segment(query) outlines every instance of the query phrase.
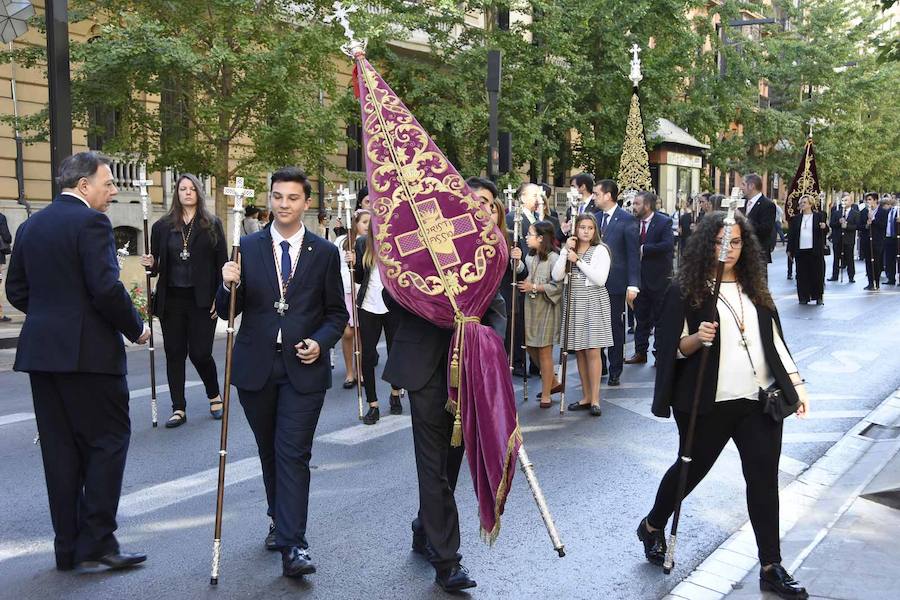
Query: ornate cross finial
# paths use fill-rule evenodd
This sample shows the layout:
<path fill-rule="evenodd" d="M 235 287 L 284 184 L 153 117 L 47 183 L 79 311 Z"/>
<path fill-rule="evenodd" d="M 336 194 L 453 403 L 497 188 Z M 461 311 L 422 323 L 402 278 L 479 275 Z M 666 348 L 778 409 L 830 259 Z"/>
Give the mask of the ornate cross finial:
<path fill-rule="evenodd" d="M 807 123 L 808 127 L 809 125 L 809 130 L 808 137 L 812 139 L 813 133 L 813 126 L 815 123 L 815 119 L 811 116 Z"/>
<path fill-rule="evenodd" d="M 149 194 L 147 188 L 153 185 L 153 181 L 147 179 L 146 172 L 146 164 L 140 163 L 139 170 L 138 179 L 132 181 L 132 185 L 139 188 L 143 215 L 143 219 L 147 220 L 149 216 Z"/>
<path fill-rule="evenodd" d="M 232 209 L 233 215 L 233 246 L 240 246 L 241 226 L 244 212 L 243 205 L 244 198 L 253 198 L 256 190 L 244 188 L 244 177 L 236 177 L 235 184 L 233 187 L 225 187 L 223 191 L 225 195 L 234 198 L 234 205 Z"/>
<path fill-rule="evenodd" d="M 631 70 L 629 78 L 632 82 L 634 87 L 638 87 L 639 84 L 643 77 L 641 70 L 641 63 L 639 55 L 642 50 L 639 45 L 635 43 L 630 50 L 632 54 L 631 65 Z"/>
<path fill-rule="evenodd" d="M 581 195 L 578 190 L 574 187 L 570 187 L 569 191 L 566 194 L 567 200 L 570 207 L 576 207 L 581 197 Z"/>
<path fill-rule="evenodd" d="M 367 40 L 360 41 L 355 38 L 355 32 L 351 29 L 349 18 L 351 14 L 357 12 L 358 8 L 353 4 L 344 5 L 340 0 L 335 0 L 333 5 L 334 12 L 323 19 L 327 23 L 337 22 L 343 29 L 348 42 L 341 46 L 341 50 L 350 57 L 354 58 L 365 53 Z"/>
<path fill-rule="evenodd" d="M 507 207 L 508 212 L 512 212 L 514 197 L 515 197 L 516 189 L 511 186 L 511 184 L 508 184 L 507 188 L 503 190 L 506 197 L 508 208 Z"/>

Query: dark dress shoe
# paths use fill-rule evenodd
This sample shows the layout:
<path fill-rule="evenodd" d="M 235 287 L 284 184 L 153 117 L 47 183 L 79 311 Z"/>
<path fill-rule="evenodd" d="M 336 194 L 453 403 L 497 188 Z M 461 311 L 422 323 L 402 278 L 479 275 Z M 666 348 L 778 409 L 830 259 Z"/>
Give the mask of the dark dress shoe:
<path fill-rule="evenodd" d="M 839 280 L 836 278 L 828 278 L 827 281 L 830 282 L 835 282 Z"/>
<path fill-rule="evenodd" d="M 186 414 L 184 410 L 175 410 L 169 419 L 166 421 L 165 426 L 167 428 L 176 428 L 180 426 L 186 422 Z"/>
<path fill-rule="evenodd" d="M 350 380 L 345 380 L 342 385 L 343 389 L 350 389 L 356 386 L 356 382 L 355 378 Z"/>
<path fill-rule="evenodd" d="M 798 302 L 802 305 L 807 305 L 809 304 L 809 300 L 802 300 Z"/>
<path fill-rule="evenodd" d="M 598 417 L 602 415 L 602 413 L 601 409 L 599 405 L 590 405 L 590 415 L 593 416 Z"/>
<path fill-rule="evenodd" d="M 138 553 L 124 553 L 119 551 L 115 551 L 95 560 L 91 560 L 79 562 L 74 568 L 80 573 L 92 573 L 107 569 L 112 570 L 118 570 L 132 567 L 144 562 L 147 558 L 146 554 Z"/>
<path fill-rule="evenodd" d="M 370 407 L 368 412 L 363 418 L 363 424 L 368 425 L 374 425 L 379 421 L 380 417 L 380 411 L 378 407 Z"/>
<path fill-rule="evenodd" d="M 640 541 L 643 543 L 645 556 L 650 563 L 661 566 L 664 561 L 667 548 L 664 531 L 660 529 L 653 532 L 648 531 L 646 527 L 647 522 L 645 517 L 640 523 L 637 530 L 637 535 Z"/>
<path fill-rule="evenodd" d="M 265 542 L 264 542 L 266 550 L 273 551 L 279 550 L 279 547 L 276 542 L 275 530 L 275 526 L 274 522 L 270 522 L 268 533 L 265 538 Z"/>
<path fill-rule="evenodd" d="M 444 591 L 450 593 L 472 588 L 476 587 L 477 583 L 470 577 L 467 570 L 458 563 L 449 569 L 437 571 L 435 581 L 438 586 Z"/>
<path fill-rule="evenodd" d="M 787 280 L 793 280 L 793 276 L 789 274 L 787 277 Z"/>
<path fill-rule="evenodd" d="M 523 367 L 515 367 L 512 371 L 512 376 L 515 378 L 523 378 L 525 375 L 525 371 Z"/>
<path fill-rule="evenodd" d="M 819 306 L 824 306 L 824 300 L 819 299 L 821 300 L 816 300 L 816 305 Z"/>
<path fill-rule="evenodd" d="M 282 550 L 283 576 L 287 577 L 296 578 L 315 573 L 316 568 L 311 559 L 307 550 L 295 546 Z"/>
<path fill-rule="evenodd" d="M 643 364 L 647 362 L 647 355 L 644 353 L 638 353 L 636 352 L 633 356 L 626 360 L 625 359 L 625 364 Z"/>
<path fill-rule="evenodd" d="M 579 402 L 575 402 L 568 405 L 568 410 L 573 411 L 581 411 L 590 410 L 591 404 L 583 404 Z"/>
<path fill-rule="evenodd" d="M 855 283 L 855 279 L 851 279 L 853 278 L 847 280 L 849 281 L 847 282 L 851 283 Z"/>
<path fill-rule="evenodd" d="M 403 412 L 403 408 L 400 399 L 399 395 L 390 394 L 390 414 L 395 415 L 401 415 Z"/>
<path fill-rule="evenodd" d="M 618 386 L 620 385 L 620 381 L 619 377 L 609 377 L 608 381 L 607 382 L 607 386 L 614 387 Z"/>
<path fill-rule="evenodd" d="M 776 564 L 767 570 L 763 568 L 760 569 L 760 590 L 772 592 L 785 599 L 805 599 L 809 598 L 808 592 L 785 570 L 781 564 Z"/>
<path fill-rule="evenodd" d="M 55 554 L 56 569 L 60 571 L 70 571 L 74 569 L 74 554 L 70 552 L 61 552 Z"/>
<path fill-rule="evenodd" d="M 869 284 L 863 289 L 868 291 L 872 291 L 876 288 L 871 284 Z"/>

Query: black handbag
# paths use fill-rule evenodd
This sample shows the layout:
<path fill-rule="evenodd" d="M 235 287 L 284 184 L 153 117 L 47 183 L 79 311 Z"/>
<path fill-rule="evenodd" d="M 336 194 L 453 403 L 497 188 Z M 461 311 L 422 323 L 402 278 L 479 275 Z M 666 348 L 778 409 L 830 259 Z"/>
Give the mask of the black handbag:
<path fill-rule="evenodd" d="M 800 405 L 799 401 L 793 404 L 788 401 L 785 395 L 776 382 L 765 389 L 759 388 L 759 399 L 762 404 L 763 409 L 763 413 L 768 415 L 776 422 L 780 422 L 792 414 L 796 413 Z"/>

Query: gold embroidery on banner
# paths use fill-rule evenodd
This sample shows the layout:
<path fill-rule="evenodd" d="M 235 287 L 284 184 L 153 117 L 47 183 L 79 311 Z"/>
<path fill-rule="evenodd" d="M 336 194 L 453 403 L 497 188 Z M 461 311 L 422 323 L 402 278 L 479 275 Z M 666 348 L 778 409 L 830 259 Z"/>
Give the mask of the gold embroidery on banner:
<path fill-rule="evenodd" d="M 464 194 L 465 182 L 458 174 L 448 172 L 452 168 L 440 152 L 428 150 L 429 138 L 396 96 L 376 83 L 370 65 L 364 64 L 364 74 L 367 84 L 363 106 L 365 130 L 369 136 L 365 151 L 371 166 L 370 191 L 373 197 L 372 210 L 382 224 L 373 233 L 379 260 L 387 267 L 385 275 L 404 287 L 413 286 L 422 293 L 431 296 L 445 293 L 455 307 L 454 297 L 469 289 L 465 284 L 480 281 L 487 271 L 487 260 L 497 255 L 495 246 L 502 241 L 490 217 L 489 207 L 476 196 Z M 395 248 L 401 259 L 427 250 L 431 255 L 438 275 L 425 277 L 407 270 L 403 262 L 392 257 Z M 394 232 L 392 226 L 396 210 L 403 204 L 410 206 L 418 227 L 407 232 Z M 435 198 L 439 194 L 450 194 L 461 202 L 469 212 L 446 218 Z M 466 238 L 477 234 L 481 243 L 475 249 L 474 263 L 462 262 L 454 240 Z"/>
<path fill-rule="evenodd" d="M 813 158 L 812 147 L 812 139 L 808 138 L 805 148 L 804 159 L 804 167 L 802 172 L 796 183 L 796 187 L 791 189 L 785 201 L 785 210 L 788 221 L 797 214 L 799 210 L 799 201 L 802 196 L 806 195 L 810 195 L 815 209 L 818 204 L 819 186 L 812 172 L 812 162 Z"/>

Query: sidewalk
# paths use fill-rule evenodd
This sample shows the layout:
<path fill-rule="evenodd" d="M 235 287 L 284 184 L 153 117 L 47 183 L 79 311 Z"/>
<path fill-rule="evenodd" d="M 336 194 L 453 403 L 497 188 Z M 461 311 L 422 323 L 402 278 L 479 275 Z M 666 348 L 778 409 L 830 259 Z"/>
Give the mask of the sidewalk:
<path fill-rule="evenodd" d="M 783 564 L 809 592 L 811 598 L 848 600 L 900 598 L 900 557 L 896 542 L 900 537 L 900 393 L 899 389 L 855 426 L 818 461 L 780 492 Z M 689 600 L 727 598 L 731 600 L 770 599 L 778 596 L 759 592 L 755 539 L 748 522 L 673 590 L 667 598 Z"/>

